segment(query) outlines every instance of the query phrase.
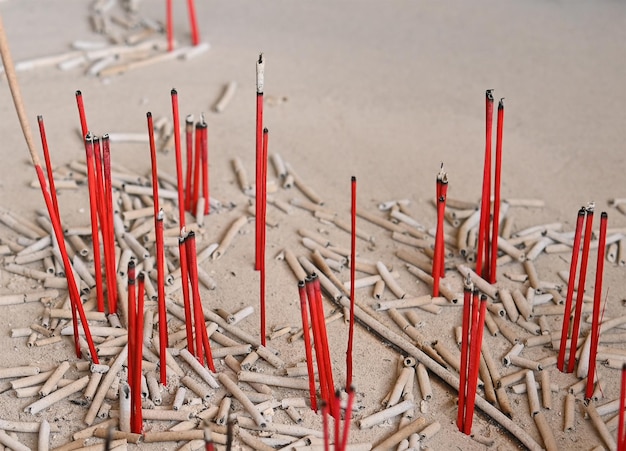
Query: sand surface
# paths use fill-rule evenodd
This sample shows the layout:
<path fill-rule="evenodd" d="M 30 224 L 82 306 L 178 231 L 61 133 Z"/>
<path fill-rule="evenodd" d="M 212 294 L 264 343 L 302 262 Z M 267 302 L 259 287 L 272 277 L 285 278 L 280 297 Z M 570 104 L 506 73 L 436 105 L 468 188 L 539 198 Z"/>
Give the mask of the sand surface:
<path fill-rule="evenodd" d="M 36 129 L 35 115 L 44 115 L 54 165 L 60 167 L 84 158 L 74 97 L 77 88 L 83 92 L 90 128 L 97 134 L 121 132 L 145 133 L 145 112 L 170 117 L 170 88 L 178 88 L 181 114 L 204 114 L 209 127 L 211 195 L 232 207 L 206 217 L 201 247 L 220 240 L 230 223 L 245 211 L 249 198 L 240 191 L 230 160 L 238 156 L 254 180 L 254 62 L 261 50 L 266 55 L 265 122 L 270 131 L 270 153 L 277 151 L 324 200 L 326 209 L 349 221 L 351 175 L 358 178 L 358 208 L 383 216 L 376 206 L 383 201 L 409 199 L 409 214 L 427 228 L 435 227 L 434 181 L 442 161 L 449 176 L 449 197 L 475 202 L 480 198 L 484 149 L 484 90 L 493 87 L 495 98 L 506 97 L 502 193 L 504 198 L 544 200 L 544 208 L 509 208 L 517 231 L 536 224 L 562 222 L 564 231 L 573 231 L 578 207 L 595 200 L 597 212 L 609 211 L 609 227 L 624 230 L 626 218 L 608 204 L 609 199 L 625 197 L 624 122 L 623 106 L 626 102 L 626 7 L 621 2 L 494 2 L 313 1 L 199 2 L 197 8 L 202 37 L 212 48 L 195 59 L 160 63 L 106 79 L 84 75 L 85 67 L 64 72 L 52 67 L 18 73 L 32 128 Z M 58 2 L 4 0 L 0 9 L 15 61 L 66 52 L 73 40 L 104 40 L 89 29 L 89 2 L 74 0 Z M 338 246 L 349 247 L 350 235 L 298 208 L 288 215 L 270 206 L 267 213 L 280 224 L 268 230 L 268 326 L 298 326 L 300 319 L 296 280 L 284 261 L 273 259 L 286 246 L 299 255 L 309 254 L 296 232 L 300 227 L 325 233 Z M 35 178 L 5 80 L 0 83 L 0 205 L 32 219 L 44 205 L 40 190 L 28 187 Z M 254 270 L 254 220 L 250 220 L 223 258 L 201 265 L 217 280 L 217 290 L 203 292 L 204 306 L 232 311 L 258 303 L 258 274 Z M 357 391 L 358 419 L 379 409 L 396 376 L 398 351 L 357 325 L 353 380 Z M 0 366 L 25 365 L 55 366 L 63 360 L 76 361 L 70 340 L 43 348 L 26 348 L 26 338 L 9 339 L 10 329 L 27 326 L 41 317 L 42 305 L 0 307 Z M 553 409 L 544 411 L 560 449 L 591 449 L 604 443 L 578 407 L 575 431 L 563 432 L 563 401 L 567 387 L 579 379 L 550 367 L 546 370 L 561 390 L 553 395 Z M 423 444 L 435 449 L 482 449 L 456 429 L 456 393 L 433 376 L 434 396 L 423 415 L 429 423 L 439 421 L 443 430 Z M 64 401 L 36 416 L 21 412 L 31 400 L 17 399 L 11 389 L 0 394 L 0 419 L 31 421 L 46 418 L 61 429 L 51 437 L 55 446 L 68 442 L 71 433 L 83 428 L 84 409 Z M 406 271 L 394 251 L 409 247 L 392 240 L 389 232 L 360 219 L 357 226 L 375 237 L 375 247 L 359 239 L 358 252 L 364 259 L 384 262 L 398 271 L 400 284 L 412 295 L 428 294 L 429 288 Z M 423 335 L 454 348 L 453 327 L 462 324 L 460 307 L 444 307 L 439 316 L 421 311 Z M 89 225 L 88 193 L 84 187 L 58 195 L 65 226 Z M 624 268 L 607 262 L 605 269 L 606 319 L 623 315 Z M 149 150 L 147 144 L 113 144 L 113 161 L 143 176 L 150 170 Z M 328 326 L 337 387 L 345 383 L 345 349 L 348 327 L 340 320 Z M 474 420 L 474 433 L 492 438 L 501 450 L 522 446 L 480 412 Z M 556 272 L 569 269 L 570 254 L 542 255 L 535 261 L 542 280 L 562 283 Z M 526 395 L 510 394 L 515 420 L 539 443 L 543 443 L 529 412 Z M 365 431 L 352 424 L 351 443 L 377 442 L 397 429 L 398 420 Z M 290 344 L 284 336 L 270 342 L 289 365 L 304 359 L 302 340 Z M 39 283 L 1 271 L 1 294 L 34 289 Z M 619 371 L 599 366 L 605 402 L 619 396 Z M 185 46 L 190 42 L 185 2 L 175 2 L 176 40 Z M 211 111 L 226 83 L 236 80 L 239 90 L 224 113 Z M 163 21 L 164 2 L 142 0 L 138 15 Z M 511 346 L 501 336 L 484 338 L 498 362 Z M 159 154 L 159 170 L 175 175 L 174 152 Z M 302 408 L 306 426 L 321 430 L 321 418 Z M 523 355 L 536 360 L 555 353 L 540 347 L 526 350 Z M 240 325 L 250 333 L 259 334 L 257 312 Z M 587 294 L 593 294 L 596 253 L 592 250 Z M 299 191 L 280 189 L 274 196 L 279 199 L 305 198 Z M 449 270 L 445 281 L 458 290 L 462 281 L 455 270 Z M 367 305 L 375 303 L 368 288 L 356 295 Z M 28 446 L 37 447 L 33 433 L 18 435 Z M 380 319 L 398 334 L 401 330 L 381 311 Z M 561 316 L 550 317 L 551 331 L 560 331 Z M 523 273 L 521 264 L 511 263 L 500 270 Z M 527 287 L 501 277 L 500 287 Z M 154 449 L 176 449 L 181 443 L 155 445 Z M 283 412 L 277 413 L 275 422 L 289 422 Z M 337 277 L 347 281 L 350 273 L 345 267 Z M 14 236 L 2 225 L 2 238 Z M 295 392 L 276 391 L 278 399 Z M 261 364 L 262 371 L 275 372 L 269 365 Z M 514 325 L 523 338 L 531 335 Z M 335 307 L 326 302 L 327 315 Z M 384 299 L 395 298 L 387 289 Z M 502 368 L 502 375 L 516 370 Z M 422 400 L 416 386 L 415 400 Z"/>

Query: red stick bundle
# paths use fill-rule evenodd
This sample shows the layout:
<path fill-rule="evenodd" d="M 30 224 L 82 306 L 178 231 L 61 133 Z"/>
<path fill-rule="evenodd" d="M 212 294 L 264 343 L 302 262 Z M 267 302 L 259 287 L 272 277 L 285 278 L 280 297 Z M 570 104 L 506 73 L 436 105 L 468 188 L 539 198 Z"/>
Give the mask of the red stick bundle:
<path fill-rule="evenodd" d="M 86 162 L 87 168 L 88 188 L 89 196 L 90 214 L 94 261 L 97 299 L 98 311 L 104 311 L 104 296 L 101 266 L 100 242 L 98 224 L 98 200 L 96 194 L 96 181 L 94 155 L 94 144 L 92 135 L 88 133 L 85 138 Z"/>
<path fill-rule="evenodd" d="M 307 309 L 307 299 L 305 285 L 305 281 L 298 281 L 298 289 L 299 293 L 301 314 L 302 319 L 303 337 L 304 341 L 308 376 L 309 380 L 309 388 L 310 402 L 312 410 L 317 411 L 317 403 L 315 385 L 315 375 L 313 365 L 312 349 L 309 331 L 309 325 Z"/>
<path fill-rule="evenodd" d="M 355 396 L 355 392 L 354 387 L 350 386 L 348 389 L 348 400 L 345 412 L 344 429 L 340 447 L 339 450 L 346 450 L 349 435 L 351 414 Z"/>
<path fill-rule="evenodd" d="M 319 324 L 320 322 L 318 318 L 319 314 L 316 304 L 316 297 L 314 285 L 314 274 L 305 280 L 305 284 L 312 327 L 315 350 L 315 355 L 318 372 L 318 376 L 322 401 L 322 403 L 328 403 L 330 398 L 326 381 L 327 372 L 321 335 Z M 324 321 L 323 316 L 321 321 Z"/>
<path fill-rule="evenodd" d="M 339 413 L 332 402 L 332 396 L 335 391 L 329 345 L 322 299 L 321 286 L 318 275 L 314 274 L 313 277 L 313 283 L 315 299 L 315 304 L 317 311 L 317 317 L 320 334 L 322 355 L 324 359 L 325 381 L 326 381 L 329 405 L 330 414 L 337 420 L 339 419 Z"/>
<path fill-rule="evenodd" d="M 206 358 L 208 366 L 211 371 L 216 372 L 215 368 L 212 353 L 204 320 L 204 316 L 202 308 L 202 303 L 200 295 L 198 277 L 197 266 L 195 232 L 190 232 L 186 240 L 188 269 L 191 282 L 193 302 L 193 306 L 195 318 L 196 349 L 197 351 L 196 357 L 202 365 L 204 360 L 202 350 L 203 348 Z"/>
<path fill-rule="evenodd" d="M 583 206 L 578 213 L 573 244 L 569 275 L 564 312 L 559 352 L 557 360 L 557 367 L 560 371 L 564 371 L 565 354 L 571 314 L 573 295 L 578 261 L 583 224 L 586 211 Z"/>
<path fill-rule="evenodd" d="M 466 400 L 467 392 L 468 367 L 470 344 L 470 323 L 472 300 L 472 294 L 473 286 L 468 274 L 464 287 L 464 298 L 462 324 L 462 330 L 461 351 L 459 393 L 457 422 L 457 426 L 461 432 L 464 430 Z"/>
<path fill-rule="evenodd" d="M 491 181 L 492 126 L 493 118 L 493 100 L 492 90 L 486 90 L 486 140 L 484 166 L 481 205 L 481 213 L 478 237 L 476 261 L 476 273 L 482 277 L 486 277 L 488 273 L 489 235 L 490 201 Z"/>
<path fill-rule="evenodd" d="M 580 324 L 582 313 L 583 301 L 590 245 L 594 212 L 594 205 L 589 205 L 586 209 L 586 218 L 585 229 L 583 239 L 583 246 L 581 264 L 577 292 L 575 307 L 575 313 L 570 348 L 570 352 L 568 364 L 568 373 L 573 372 L 576 360 L 575 356 L 577 349 L 577 344 L 579 336 Z"/>
<path fill-rule="evenodd" d="M 502 143 L 504 115 L 504 99 L 500 99 L 498 106 L 497 115 L 496 147 L 495 162 L 494 187 L 494 208 L 491 241 L 490 261 L 489 270 L 489 280 L 492 284 L 496 283 L 497 277 L 497 264 L 499 225 L 499 220 L 501 196 L 501 176 L 502 154 Z"/>
<path fill-rule="evenodd" d="M 355 287 L 356 271 L 356 192 L 357 184 L 356 177 L 352 175 L 351 182 L 351 247 L 350 270 L 350 279 L 351 283 L 350 296 L 350 308 L 349 331 L 346 360 L 347 375 L 346 378 L 346 391 L 352 386 L 353 370 L 353 350 L 354 330 L 355 314 L 354 316 L 355 295 L 356 291 Z M 351 418 L 351 412 L 347 411 L 346 418 Z"/>
<path fill-rule="evenodd" d="M 477 315 L 475 313 L 472 329 L 472 339 L 470 353 L 470 363 L 469 367 L 465 417 L 463 433 L 470 436 L 472 427 L 479 370 L 480 364 L 481 350 L 484 328 L 484 320 L 486 312 L 487 296 L 483 294 L 480 297 L 480 305 L 478 306 L 477 297 L 478 299 L 478 292 L 474 290 L 473 299 L 473 308 Z"/>
<path fill-rule="evenodd" d="M 600 230 L 597 257 L 594 297 L 590 352 L 587 384 L 585 398 L 590 399 L 594 390 L 594 383 L 596 368 L 596 360 L 599 340 L 600 328 L 600 309 L 602 289 L 604 264 L 608 216 L 606 212 L 601 212 Z"/>

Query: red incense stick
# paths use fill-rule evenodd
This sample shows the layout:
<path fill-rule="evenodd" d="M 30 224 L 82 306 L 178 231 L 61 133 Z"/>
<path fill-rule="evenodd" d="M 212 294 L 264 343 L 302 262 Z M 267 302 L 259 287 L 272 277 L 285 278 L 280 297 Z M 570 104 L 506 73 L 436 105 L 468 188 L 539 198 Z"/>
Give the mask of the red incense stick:
<path fill-rule="evenodd" d="M 317 411 L 317 406 L 315 384 L 315 377 L 313 365 L 312 349 L 309 331 L 309 324 L 307 310 L 307 302 L 305 286 L 305 281 L 298 281 L 298 287 L 300 302 L 300 307 L 302 320 L 303 336 L 304 341 L 308 376 L 309 380 L 309 387 L 310 403 L 312 410 Z"/>
<path fill-rule="evenodd" d="M 472 427 L 479 370 L 480 364 L 481 348 L 484 329 L 484 319 L 486 310 L 487 296 L 483 294 L 480 298 L 480 305 L 478 315 L 472 329 L 472 348 L 470 352 L 472 361 L 470 363 L 468 378 L 467 399 L 466 411 L 464 425 L 464 433 L 470 436 Z M 477 291 L 474 291 L 474 303 L 476 303 Z"/>
<path fill-rule="evenodd" d="M 443 169 L 443 162 L 436 181 L 437 203 L 437 225 L 435 239 L 434 257 L 432 264 L 433 290 L 433 297 L 439 296 L 439 287 L 441 276 L 445 267 L 444 254 L 444 227 L 445 201 L 447 193 L 447 176 Z"/>
<path fill-rule="evenodd" d="M 262 161 L 263 143 L 263 100 L 264 78 L 264 63 L 263 54 L 261 53 L 256 64 L 256 85 L 257 89 L 256 102 L 256 176 L 255 211 L 257 216 L 256 227 L 255 256 L 255 270 L 259 271 L 261 267 L 260 258 L 261 224 L 258 216 L 261 209 L 261 195 L 263 187 L 261 182 L 263 165 Z"/>
<path fill-rule="evenodd" d="M 339 417 L 334 422 L 334 450 L 341 451 L 341 443 L 340 424 Z M 334 399 L 332 400 L 335 411 L 339 411 L 340 409 L 341 393 L 340 389 L 335 391 Z"/>
<path fill-rule="evenodd" d="M 588 261 L 588 257 L 592 232 L 592 227 L 594 212 L 594 207 L 592 203 L 586 209 L 586 218 L 585 229 L 583 239 L 583 246 L 577 293 L 575 304 L 575 313 L 573 325 L 568 366 L 568 373 L 573 372 L 575 364 L 575 357 L 580 327 L 580 322 L 582 314 L 583 299 L 585 286 Z"/>
<path fill-rule="evenodd" d="M 462 322 L 462 331 L 460 373 L 458 410 L 457 421 L 457 426 L 461 432 L 464 430 L 466 396 L 467 390 L 467 380 L 469 353 L 470 331 L 470 321 L 472 301 L 472 292 L 473 288 L 469 273 L 464 285 L 464 298 Z"/>
<path fill-rule="evenodd" d="M 192 187 L 193 165 L 193 137 L 194 127 L 193 116 L 189 115 L 186 118 L 185 136 L 186 138 L 186 173 L 185 196 L 185 209 L 190 212 L 192 212 Z"/>
<path fill-rule="evenodd" d="M 618 427 L 617 440 L 618 450 L 623 450 L 626 445 L 626 438 L 624 424 L 626 405 L 626 363 L 622 365 L 621 378 L 621 387 L 619 409 L 619 416 Z"/>
<path fill-rule="evenodd" d="M 37 117 L 39 128 L 40 136 L 42 144 L 43 151 L 45 164 L 47 172 L 48 180 L 51 192 L 57 193 L 56 192 L 52 166 L 50 158 L 44 123 L 43 116 L 39 115 Z M 57 196 L 52 197 L 54 209 L 56 216 L 60 218 Z"/>
<path fill-rule="evenodd" d="M 174 138 L 175 150 L 178 196 L 179 218 L 179 225 L 182 230 L 185 226 L 185 200 L 184 187 L 183 168 L 181 144 L 180 122 L 179 113 L 178 95 L 176 89 L 172 89 L 171 92 L 172 112 L 173 120 Z"/>
<path fill-rule="evenodd" d="M 201 149 L 202 137 L 202 129 L 204 121 L 196 123 L 195 134 L 195 139 L 193 179 L 191 209 L 194 216 L 196 215 L 197 205 L 199 199 L 199 195 L 201 172 L 201 157 L 202 153 Z"/>
<path fill-rule="evenodd" d="M 329 440 L 330 442 L 329 431 L 329 424 L 328 413 L 329 407 L 327 401 L 322 401 L 322 411 L 323 431 L 324 447 L 324 451 L 329 451 L 330 447 Z"/>
<path fill-rule="evenodd" d="M 267 177 L 267 159 L 268 131 L 266 127 L 263 131 L 263 148 L 261 158 L 261 192 L 260 205 L 261 209 L 256 211 L 257 221 L 260 225 L 260 241 L 259 245 L 260 273 L 260 326 L 261 342 L 264 347 L 266 344 L 266 217 L 267 197 L 266 193 Z"/>
<path fill-rule="evenodd" d="M 160 358 L 160 381 L 163 385 L 167 385 L 166 364 L 166 349 L 168 345 L 167 316 L 165 304 L 165 294 L 164 285 L 165 281 L 164 266 L 163 212 L 159 207 L 158 173 L 157 166 L 156 146 L 154 136 L 154 128 L 152 115 L 149 111 L 147 114 L 147 121 L 150 147 L 152 174 L 152 180 L 155 226 L 155 233 L 157 269 L 158 317 L 159 324 Z"/>
<path fill-rule="evenodd" d="M 476 261 L 476 273 L 484 278 L 488 270 L 487 265 L 489 261 L 488 255 L 490 204 L 491 164 L 492 134 L 493 108 L 493 100 L 492 90 L 486 90 L 486 142 L 482 191 L 481 204 L 481 210 L 478 239 Z"/>
<path fill-rule="evenodd" d="M 98 217 L 97 210 L 98 200 L 96 196 L 96 183 L 94 169 L 94 148 L 93 137 L 89 132 L 85 138 L 86 159 L 88 183 L 90 214 L 92 238 L 96 285 L 97 301 L 98 311 L 104 311 L 104 297 L 100 248 L 99 242 Z"/>
<path fill-rule="evenodd" d="M 141 393 L 142 365 L 143 343 L 144 313 L 145 281 L 145 274 L 141 271 L 138 276 L 137 304 L 136 315 L 135 355 L 134 370 L 134 375 L 135 379 L 133 383 L 135 390 L 131 392 L 132 399 L 131 408 L 132 415 L 131 420 L 131 433 L 142 433 L 142 414 Z"/>
<path fill-rule="evenodd" d="M 347 370 L 346 383 L 346 392 L 352 386 L 353 370 L 353 351 L 354 329 L 355 316 L 354 311 L 355 300 L 356 258 L 356 195 L 357 181 L 355 176 L 351 176 L 351 247 L 350 270 L 350 308 L 349 329 L 348 342 L 346 356 L 346 366 Z M 352 415 L 349 411 L 347 415 Z"/>
<path fill-rule="evenodd" d="M 607 228 L 608 216 L 606 212 L 601 213 L 599 242 L 598 245 L 596 271 L 593 310 L 593 315 L 591 337 L 591 343 L 587 384 L 585 398 L 590 399 L 593 394 L 594 388 L 594 383 L 596 368 L 596 361 L 600 330 L 600 309 L 602 289 Z"/>
<path fill-rule="evenodd" d="M 203 196 L 205 201 L 203 214 L 208 215 L 210 210 L 209 183 L 209 166 L 208 143 L 208 125 L 205 123 L 201 130 L 201 151 L 202 173 L 202 184 Z M 203 121 L 204 124 L 204 118 Z"/>
<path fill-rule="evenodd" d="M 133 409 L 133 405 L 134 394 L 136 390 L 141 390 L 140 386 L 135 386 L 136 376 L 136 355 L 137 351 L 136 317 L 136 308 L 135 263 L 132 259 L 128 262 L 127 273 L 127 300 L 128 330 L 128 374 L 127 379 L 129 383 L 131 391 L 131 424 L 132 426 Z"/>
<path fill-rule="evenodd" d="M 79 340 L 78 322 L 76 316 L 77 311 L 78 313 L 92 357 L 94 363 L 99 363 L 97 354 L 85 314 L 67 252 L 60 219 L 55 210 L 52 198 L 56 193 L 51 194 L 48 190 L 46 179 L 36 149 L 22 98 L 20 89 L 1 17 L 0 18 L 0 54 L 16 111 L 31 158 L 34 167 L 36 171 L 39 183 L 53 228 L 54 234 L 61 253 L 63 264 L 65 270 L 72 309 L 73 328 L 75 345 L 77 356 L 81 356 Z"/>
<path fill-rule="evenodd" d="M 327 401 L 331 401 L 329 407 L 331 415 L 337 420 L 339 419 L 339 412 L 334 407 L 331 397 L 335 390 L 332 369 L 332 365 L 330 357 L 330 350 L 328 341 L 321 289 L 321 285 L 318 277 L 315 273 L 313 276 L 313 282 L 315 298 L 315 302 L 317 310 L 317 317 L 319 328 L 321 341 L 322 355 L 324 359 L 325 380 L 327 385 L 327 389 L 328 397 Z"/>
<path fill-rule="evenodd" d="M 305 279 L 305 284 L 312 327 L 315 350 L 315 355 L 318 372 L 320 391 L 322 402 L 327 402 L 329 399 L 328 386 L 326 382 L 326 374 L 324 354 L 320 333 L 318 316 L 319 314 L 316 305 L 316 298 L 314 284 L 314 277 L 312 276 Z M 303 332 L 308 333 L 308 331 Z"/>
<path fill-rule="evenodd" d="M 82 93 L 79 89 L 75 93 L 79 115 L 80 122 L 81 126 L 81 130 L 83 138 L 86 136 L 89 131 L 87 123 L 82 95 Z"/>
<path fill-rule="evenodd" d="M 187 0 L 190 24 L 192 39 L 192 45 L 195 46 L 199 44 L 200 40 L 198 25 L 196 16 L 195 5 L 194 0 Z"/>
<path fill-rule="evenodd" d="M 166 0 L 166 28 L 168 47 L 168 51 L 172 51 L 174 48 L 174 43 L 173 20 L 173 0 Z"/>
<path fill-rule="evenodd" d="M 496 146 L 495 161 L 494 188 L 494 208 L 491 241 L 489 273 L 489 280 L 492 284 L 496 283 L 497 277 L 497 264 L 499 225 L 499 221 L 501 194 L 501 175 L 502 153 L 503 121 L 504 123 L 504 99 L 501 98 L 498 105 L 497 116 Z"/>
<path fill-rule="evenodd" d="M 346 406 L 343 435 L 341 442 L 340 450 L 346 450 L 349 435 L 350 425 L 350 420 L 352 416 L 352 408 L 355 396 L 355 391 L 353 386 L 348 387 L 348 401 Z"/>
<path fill-rule="evenodd" d="M 574 288 L 576 277 L 576 272 L 580 250 L 580 246 L 584 219 L 586 211 L 582 206 L 578 212 L 570 266 L 563 320 L 559 352 L 557 360 L 557 367 L 560 371 L 564 371 L 564 366 L 567 340 L 569 329 Z"/>
<path fill-rule="evenodd" d="M 179 258 L 181 271 L 181 275 L 183 295 L 187 344 L 188 351 L 195 357 L 193 333 L 193 328 L 194 318 L 192 313 L 189 286 L 189 275 L 185 239 L 182 235 L 179 239 Z"/>
<path fill-rule="evenodd" d="M 113 281 L 116 280 L 116 259 L 115 254 L 114 215 L 112 185 L 111 168 L 110 145 L 109 135 L 106 134 L 101 137 L 102 144 L 104 187 L 104 204 L 106 231 L 103 230 L 103 235 L 105 259 L 105 271 L 107 280 Z M 117 312 L 117 283 L 108 283 L 107 289 L 109 312 L 113 313 Z"/>
<path fill-rule="evenodd" d="M 203 363 L 202 350 L 204 347 L 204 353 L 206 357 L 208 366 L 211 371 L 216 372 L 215 368 L 207 332 L 205 325 L 201 299 L 199 289 L 196 252 L 195 233 L 190 231 L 186 241 L 187 249 L 188 266 L 192 289 L 192 294 L 194 306 L 196 342 L 197 355 L 196 356 L 201 363 Z"/>

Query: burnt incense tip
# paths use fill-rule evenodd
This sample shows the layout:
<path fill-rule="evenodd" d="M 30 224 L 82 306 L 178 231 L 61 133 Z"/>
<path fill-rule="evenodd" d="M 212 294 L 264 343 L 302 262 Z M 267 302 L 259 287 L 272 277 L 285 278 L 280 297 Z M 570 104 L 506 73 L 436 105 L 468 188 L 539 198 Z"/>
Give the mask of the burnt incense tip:
<path fill-rule="evenodd" d="M 270 133 L 269 132 L 268 128 L 264 128 L 263 131 L 264 134 Z"/>
<path fill-rule="evenodd" d="M 140 282 L 144 281 L 145 279 L 145 274 L 142 270 L 137 277 Z"/>
<path fill-rule="evenodd" d="M 578 216 L 583 216 L 586 214 L 586 210 L 585 207 L 581 207 L 578 212 Z"/>
<path fill-rule="evenodd" d="M 487 89 L 486 92 L 486 97 L 488 101 L 493 102 L 494 100 L 493 93 L 493 89 Z"/>
<path fill-rule="evenodd" d="M 41 115 L 37 115 L 37 120 L 38 122 L 42 122 L 43 120 L 43 116 Z"/>
<path fill-rule="evenodd" d="M 187 236 L 187 238 L 191 239 L 195 239 L 195 233 L 194 231 L 190 231 Z"/>
<path fill-rule="evenodd" d="M 191 114 L 190 114 L 186 116 L 185 120 L 188 126 L 189 125 L 193 125 L 194 120 L 194 116 Z"/>
<path fill-rule="evenodd" d="M 263 62 L 263 55 L 262 51 L 259 55 L 258 64 L 262 64 Z"/>
<path fill-rule="evenodd" d="M 589 202 L 586 208 L 586 212 L 589 214 L 593 214 L 595 209 L 595 202 Z"/>
<path fill-rule="evenodd" d="M 480 299 L 481 302 L 486 302 L 487 300 L 487 295 L 485 294 L 481 294 Z"/>
<path fill-rule="evenodd" d="M 504 102 L 505 98 L 501 98 L 499 101 L 498 107 L 499 109 L 503 109 L 504 107 Z"/>
<path fill-rule="evenodd" d="M 305 284 L 304 280 L 299 280 L 298 283 L 298 288 L 302 288 L 306 285 Z"/>
<path fill-rule="evenodd" d="M 356 182 L 356 176 L 351 176 L 351 182 Z"/>
<path fill-rule="evenodd" d="M 101 138 L 103 141 L 108 140 L 109 140 L 109 135 L 110 134 L 107 133 L 103 134 Z"/>
<path fill-rule="evenodd" d="M 75 94 L 77 97 L 82 95 L 82 92 L 79 90 L 77 90 L 76 89 Z"/>
<path fill-rule="evenodd" d="M 601 214 L 601 219 L 607 219 L 608 217 L 608 215 L 606 211 L 603 211 Z"/>
<path fill-rule="evenodd" d="M 147 112 L 146 115 L 147 118 L 151 118 L 152 117 L 152 113 L 151 112 Z"/>
<path fill-rule="evenodd" d="M 135 266 L 135 261 L 132 259 L 131 259 L 128 264 L 128 268 L 131 269 L 135 268 L 136 264 Z"/>
<path fill-rule="evenodd" d="M 161 208 L 158 213 L 157 216 L 157 220 L 159 221 L 163 221 L 164 219 L 164 210 Z"/>
<path fill-rule="evenodd" d="M 94 135 L 89 131 L 88 131 L 84 138 L 87 141 L 93 141 L 94 137 Z"/>
<path fill-rule="evenodd" d="M 176 88 L 172 88 L 171 91 L 171 95 L 177 95 L 177 91 Z"/>

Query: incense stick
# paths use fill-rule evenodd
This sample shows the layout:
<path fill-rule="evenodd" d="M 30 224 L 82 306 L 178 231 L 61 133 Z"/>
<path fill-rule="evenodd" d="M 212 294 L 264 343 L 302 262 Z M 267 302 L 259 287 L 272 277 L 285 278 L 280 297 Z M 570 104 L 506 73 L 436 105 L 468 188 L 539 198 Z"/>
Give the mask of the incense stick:
<path fill-rule="evenodd" d="M 581 315 L 582 315 L 584 290 L 585 286 L 587 270 L 589 249 L 591 239 L 594 210 L 594 206 L 592 202 L 586 209 L 586 217 L 584 234 L 583 239 L 583 244 L 582 255 L 575 306 L 575 313 L 572 331 L 568 369 L 569 373 L 573 372 L 576 360 L 575 357 L 579 335 Z"/>
<path fill-rule="evenodd" d="M 193 143 L 194 121 L 192 115 L 188 115 L 185 120 L 186 155 L 186 171 L 185 194 L 185 209 L 188 211 L 192 211 L 192 191 L 193 161 Z"/>
<path fill-rule="evenodd" d="M 193 46 L 197 46 L 200 42 L 200 38 L 197 19 L 196 17 L 195 4 L 194 0 L 189 0 L 187 1 L 189 16 L 190 26 L 191 30 L 192 44 Z"/>
<path fill-rule="evenodd" d="M 604 269 L 604 259 L 606 247 L 606 239 L 608 216 L 606 212 L 602 212 L 601 216 L 599 241 L 599 245 L 597 255 L 596 272 L 593 307 L 593 317 L 591 335 L 588 375 L 588 381 L 585 394 L 585 398 L 590 399 L 593 393 L 596 369 L 597 362 L 596 361 L 600 331 L 600 309 L 602 290 L 603 275 Z"/>
<path fill-rule="evenodd" d="M 490 89 L 486 91 L 486 140 L 482 191 L 480 217 L 477 248 L 476 263 L 476 273 L 483 278 L 487 278 L 489 270 L 488 266 L 489 262 L 488 256 L 489 252 L 489 227 L 490 205 L 491 166 L 492 132 L 493 110 L 493 98 L 492 91 L 494 91 Z"/>
<path fill-rule="evenodd" d="M 499 230 L 499 223 L 501 192 L 501 176 L 502 154 L 502 141 L 504 117 L 504 98 L 499 101 L 497 113 L 496 148 L 495 161 L 494 188 L 494 208 L 491 241 L 489 272 L 489 280 L 492 284 L 496 283 L 497 277 L 497 257 Z"/>
<path fill-rule="evenodd" d="M 580 245 L 584 218 L 586 212 L 583 206 L 578 212 L 570 266 L 569 278 L 563 317 L 563 321 L 560 344 L 557 364 L 557 368 L 561 371 L 565 371 L 564 367 L 566 348 L 566 344 L 569 331 L 571 309 L 576 277 L 576 272 L 580 250 Z"/>
<path fill-rule="evenodd" d="M 261 196 L 263 187 L 261 182 L 263 165 L 262 159 L 263 145 L 263 101 L 264 79 L 264 67 L 265 63 L 263 57 L 263 53 L 261 53 L 256 64 L 256 173 L 255 184 L 256 188 L 255 203 L 256 207 L 255 210 L 257 215 L 262 211 Z M 255 270 L 259 271 L 261 267 L 260 256 L 260 249 L 261 231 L 262 223 L 257 218 L 256 225 Z"/>
<path fill-rule="evenodd" d="M 256 211 L 257 215 L 256 221 L 257 225 L 257 231 L 260 231 L 259 251 L 260 287 L 260 328 L 261 342 L 265 347 L 266 341 L 266 233 L 267 229 L 266 224 L 267 192 L 267 157 L 268 135 L 268 129 L 264 127 L 263 134 L 263 141 L 261 157 L 261 178 L 259 182 L 261 185 L 261 197 L 257 202 L 261 209 Z"/>
<path fill-rule="evenodd" d="M 356 291 L 355 281 L 356 277 L 356 214 L 357 209 L 356 202 L 356 195 L 357 181 L 355 176 L 352 176 L 351 181 L 351 236 L 350 281 L 350 306 L 349 333 L 346 360 L 347 373 L 346 380 L 346 392 L 352 386 L 353 368 L 353 350 L 354 328 L 354 307 Z M 347 416 L 351 414 L 348 411 Z"/>
<path fill-rule="evenodd" d="M 185 197 L 183 171 L 183 167 L 181 145 L 180 122 L 179 114 L 178 95 L 176 89 L 171 89 L 171 96 L 174 140 L 176 164 L 178 198 L 179 218 L 179 225 L 182 231 L 185 227 Z"/>
<path fill-rule="evenodd" d="M 166 0 L 166 28 L 168 48 L 168 52 L 173 51 L 174 47 L 174 42 L 173 19 L 173 0 Z"/>

